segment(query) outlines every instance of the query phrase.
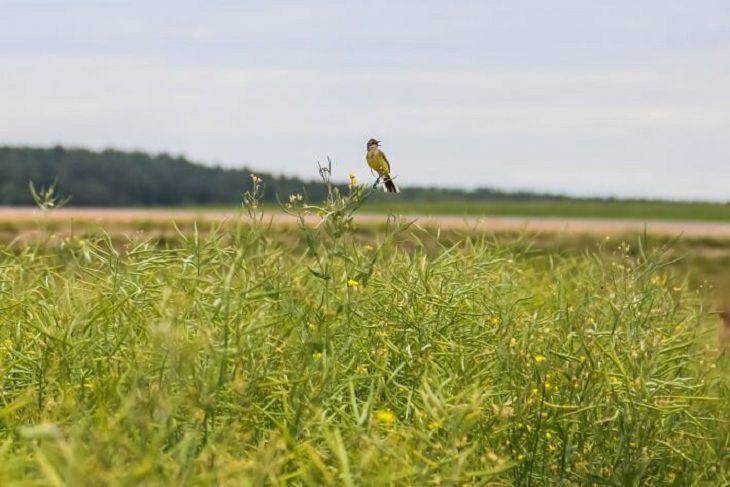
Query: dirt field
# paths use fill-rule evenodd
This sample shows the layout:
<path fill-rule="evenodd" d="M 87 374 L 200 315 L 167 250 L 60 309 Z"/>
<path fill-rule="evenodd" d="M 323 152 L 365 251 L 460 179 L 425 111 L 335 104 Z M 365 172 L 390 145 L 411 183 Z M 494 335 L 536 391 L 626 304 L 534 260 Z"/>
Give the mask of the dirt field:
<path fill-rule="evenodd" d="M 440 227 L 446 229 L 482 230 L 495 232 L 524 231 L 539 233 L 556 233 L 598 235 L 609 235 L 642 232 L 646 229 L 648 233 L 667 236 L 704 237 L 723 239 L 730 238 L 730 223 L 679 221 L 652 221 L 600 219 L 508 217 L 471 217 L 406 215 L 406 218 L 416 220 L 418 225 L 426 227 Z M 123 224 L 132 226 L 136 223 L 150 223 L 233 220 L 239 217 L 238 213 L 230 211 L 147 209 L 62 209 L 47 213 L 34 208 L 5 208 L 0 208 L 0 223 L 31 224 L 45 222 L 69 222 L 104 225 Z M 361 214 L 356 220 L 361 224 L 378 224 L 387 222 L 387 216 L 382 214 Z M 295 221 L 292 217 L 282 213 L 273 213 L 269 216 L 275 224 L 290 224 Z M 317 216 L 311 216 L 312 223 L 318 221 Z"/>

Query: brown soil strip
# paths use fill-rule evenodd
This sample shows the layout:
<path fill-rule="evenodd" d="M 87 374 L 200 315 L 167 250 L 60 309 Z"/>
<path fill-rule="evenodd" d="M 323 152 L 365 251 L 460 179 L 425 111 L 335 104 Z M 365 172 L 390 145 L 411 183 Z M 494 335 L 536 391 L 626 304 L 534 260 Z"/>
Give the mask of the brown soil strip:
<path fill-rule="evenodd" d="M 405 215 L 406 220 L 415 220 L 418 226 L 457 230 L 471 230 L 495 232 L 515 232 L 605 235 L 646 232 L 655 235 L 696 237 L 730 238 L 730 223 L 656 220 L 585 219 L 571 218 L 420 216 Z M 69 222 L 105 225 L 121 224 L 130 225 L 143 222 L 158 223 L 204 221 L 234 221 L 242 215 L 234 211 L 154 209 L 99 209 L 95 208 L 73 209 L 64 209 L 46 212 L 33 208 L 0 207 L 0 223 L 18 223 Z M 377 214 L 362 214 L 355 217 L 359 224 L 385 224 L 388 219 L 387 215 Z M 267 216 L 275 224 L 291 224 L 295 222 L 294 217 L 281 213 L 273 213 Z M 312 223 L 318 222 L 319 218 L 313 215 L 307 219 Z"/>

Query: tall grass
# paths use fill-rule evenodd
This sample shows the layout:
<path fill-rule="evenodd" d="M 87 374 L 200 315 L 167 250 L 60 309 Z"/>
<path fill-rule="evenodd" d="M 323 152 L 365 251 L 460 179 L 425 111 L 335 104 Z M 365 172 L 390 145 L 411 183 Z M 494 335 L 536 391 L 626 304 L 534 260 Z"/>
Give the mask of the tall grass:
<path fill-rule="evenodd" d="M 107 237 L 3 248 L 0 260 L 0 484 L 97 485 L 217 484 L 230 485 L 449 485 L 603 484 L 608 485 L 695 484 L 719 485 L 730 481 L 730 416 L 727 365 L 713 349 L 712 329 L 697 294 L 669 270 L 661 249 L 620 250 L 610 260 L 588 253 L 578 257 L 532 255 L 525 245 L 510 245 L 474 235 L 448 247 L 435 242 L 403 248 L 398 237 L 413 230 L 395 219 L 372 243 L 359 240 L 352 216 L 369 194 L 354 182 L 345 196 L 329 185 L 329 199 L 316 207 L 294 196 L 287 209 L 296 214 L 317 213 L 323 221 L 315 228 L 301 222 L 299 245 L 280 240 L 266 223 L 257 179 L 245 198 L 250 223 L 208 233 L 182 232 L 174 245 L 131 239 L 122 248 Z"/>

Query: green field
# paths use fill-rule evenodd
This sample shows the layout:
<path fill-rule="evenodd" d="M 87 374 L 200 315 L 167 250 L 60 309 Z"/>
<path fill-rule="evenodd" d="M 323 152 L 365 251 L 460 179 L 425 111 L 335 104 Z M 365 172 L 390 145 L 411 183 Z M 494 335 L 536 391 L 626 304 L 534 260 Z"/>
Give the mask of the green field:
<path fill-rule="evenodd" d="M 528 200 L 524 201 L 508 200 L 476 201 L 471 200 L 413 201 L 396 196 L 379 195 L 365 204 L 362 211 L 366 213 L 391 213 L 401 215 L 485 216 L 560 218 L 576 218 L 701 221 L 708 222 L 730 222 L 730 204 L 701 202 L 640 201 L 624 200 L 580 200 L 576 199 L 556 200 Z M 165 209 L 183 208 L 189 209 L 229 211 L 236 208 L 229 205 L 185 205 L 178 207 L 153 207 Z M 276 211 L 280 206 L 275 201 L 267 204 L 270 211 Z M 280 199 L 286 200 L 289 195 L 279 195 Z"/>
<path fill-rule="evenodd" d="M 381 199 L 369 202 L 363 210 L 374 212 L 391 212 L 397 214 L 476 216 L 515 216 L 538 217 L 595 218 L 639 219 L 644 220 L 730 221 L 730 205 L 717 203 L 658 202 L 646 201 L 622 201 L 618 200 L 594 201 L 567 200 L 563 201 L 546 200 L 542 201 L 493 201 L 489 202 L 457 201 L 416 202 Z"/>
<path fill-rule="evenodd" d="M 247 194 L 247 225 L 186 227 L 163 239 L 132 233 L 124 237 L 94 232 L 60 237 L 41 227 L 33 241 L 7 243 L 0 250 L 0 485 L 523 485 L 722 485 L 730 482 L 730 365 L 719 356 L 716 319 L 708 314 L 702 288 L 675 259 L 683 244 L 649 240 L 571 244 L 535 241 L 520 235 L 494 236 L 420 231 L 403 219 L 381 229 L 355 229 L 350 218 L 360 208 L 362 194 L 334 195 L 319 207 L 292 206 L 289 211 L 319 213 L 322 224 L 280 229 L 265 226 L 255 192 Z"/>

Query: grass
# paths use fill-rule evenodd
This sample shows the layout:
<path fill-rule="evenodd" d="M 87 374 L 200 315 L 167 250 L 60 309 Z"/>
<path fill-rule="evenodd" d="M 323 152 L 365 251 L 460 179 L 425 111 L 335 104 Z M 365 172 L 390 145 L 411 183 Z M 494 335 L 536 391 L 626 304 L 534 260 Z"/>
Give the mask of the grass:
<path fill-rule="evenodd" d="M 246 196 L 249 224 L 221 227 L 204 233 L 192 228 L 163 243 L 132 235 L 123 244 L 103 235 L 17 243 L 0 250 L 0 483 L 23 485 L 282 485 L 453 485 L 602 484 L 609 485 L 722 484 L 730 481 L 730 388 L 727 359 L 718 359 L 715 324 L 707 315 L 701 296 L 673 266 L 669 248 L 642 243 L 568 254 L 556 249 L 537 249 L 522 239 L 500 239 L 483 235 L 446 236 L 421 232 L 401 220 L 363 238 L 350 220 L 368 195 L 356 188 L 347 196 L 334 191 L 323 205 L 293 204 L 288 212 L 320 214 L 323 224 L 285 231 L 266 227 L 254 189 Z"/>
<path fill-rule="evenodd" d="M 399 201 L 381 198 L 370 202 L 365 206 L 365 211 L 374 212 L 391 212 L 397 214 L 480 216 L 558 217 L 567 218 L 599 218 L 653 220 L 711 221 L 726 222 L 730 221 L 730 205 L 717 203 L 665 202 L 612 200 L 602 201 L 489 201 L 485 202 L 465 201 L 449 201 L 421 202 Z"/>
<path fill-rule="evenodd" d="M 730 222 L 730 203 L 618 200 L 569 200 L 487 201 L 452 200 L 438 201 L 411 201 L 387 195 L 379 195 L 364 204 L 363 211 L 370 213 L 389 213 L 405 215 L 483 216 L 553 218 L 591 218 L 682 221 Z M 230 211 L 233 207 L 226 205 L 214 205 L 210 206 L 188 206 L 180 208 L 191 210 L 213 210 Z"/>
<path fill-rule="evenodd" d="M 363 207 L 362 212 L 379 214 L 388 213 L 405 215 L 482 216 L 552 218 L 579 218 L 698 221 L 707 222 L 730 222 L 730 203 L 635 200 L 535 200 L 524 201 L 508 200 L 475 201 L 471 200 L 415 201 L 407 200 L 408 191 L 406 187 L 400 196 L 379 194 L 369 200 Z M 140 212 L 148 209 L 218 211 L 227 212 L 237 210 L 234 205 L 196 205 L 139 207 Z M 278 204 L 272 203 L 269 207 L 276 212 Z M 287 195 L 279 195 L 280 198 L 286 199 Z"/>

